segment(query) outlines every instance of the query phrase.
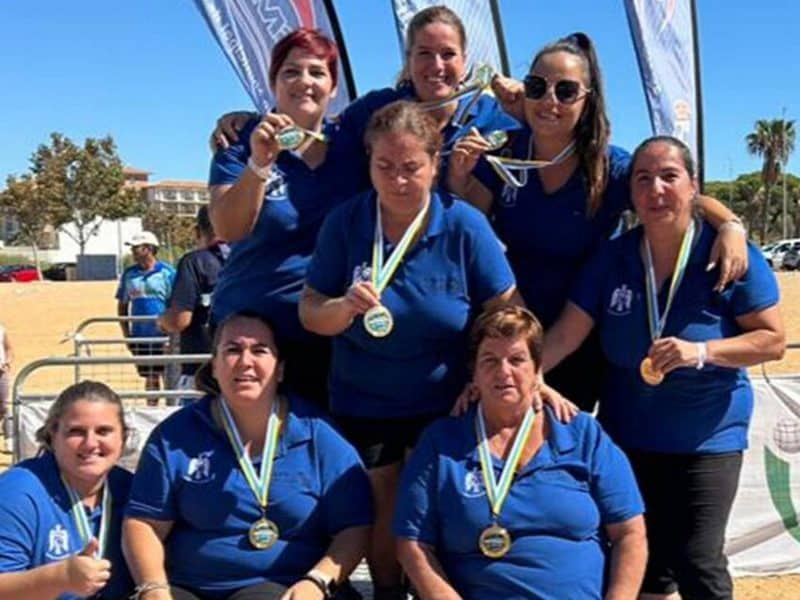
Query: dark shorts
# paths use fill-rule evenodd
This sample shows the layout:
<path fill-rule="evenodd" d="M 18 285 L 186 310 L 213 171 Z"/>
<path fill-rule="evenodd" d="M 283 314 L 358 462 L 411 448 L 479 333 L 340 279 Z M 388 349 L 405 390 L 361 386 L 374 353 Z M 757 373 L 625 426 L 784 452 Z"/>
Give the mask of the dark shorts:
<path fill-rule="evenodd" d="M 641 592 L 655 594 L 668 594 L 678 591 L 683 600 L 729 600 L 733 598 L 732 583 L 723 549 L 725 530 L 737 488 L 742 462 L 742 452 L 698 455 L 676 455 L 634 451 L 627 451 L 644 500 L 649 554 L 647 569 Z"/>
<path fill-rule="evenodd" d="M 146 356 L 163 355 L 165 348 L 164 344 L 156 343 L 132 343 L 128 345 L 131 353 L 135 356 Z M 144 377 L 155 374 L 162 374 L 165 369 L 165 365 L 136 365 L 137 372 L 140 376 Z"/>
<path fill-rule="evenodd" d="M 439 414 L 396 418 L 369 418 L 335 415 L 334 418 L 344 436 L 357 450 L 367 469 L 381 467 L 402 461 L 407 451 L 414 448 L 422 431 L 431 423 L 444 415 Z"/>
<path fill-rule="evenodd" d="M 239 590 L 226 597 L 226 600 L 279 600 L 284 594 L 287 588 L 279 584 L 271 582 L 263 582 Z M 171 586 L 170 590 L 174 600 L 204 600 L 204 597 L 200 595 L 175 586 Z"/>

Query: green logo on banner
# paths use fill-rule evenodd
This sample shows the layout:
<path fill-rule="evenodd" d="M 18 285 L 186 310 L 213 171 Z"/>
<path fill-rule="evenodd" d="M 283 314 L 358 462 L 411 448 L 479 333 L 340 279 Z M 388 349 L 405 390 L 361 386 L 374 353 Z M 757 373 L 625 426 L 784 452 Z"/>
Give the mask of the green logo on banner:
<path fill-rule="evenodd" d="M 800 525 L 798 521 L 798 514 L 791 496 L 790 475 L 790 464 L 778 456 L 765 446 L 764 451 L 766 475 L 770 494 L 773 504 L 780 516 L 787 531 L 796 541 L 800 542 Z"/>

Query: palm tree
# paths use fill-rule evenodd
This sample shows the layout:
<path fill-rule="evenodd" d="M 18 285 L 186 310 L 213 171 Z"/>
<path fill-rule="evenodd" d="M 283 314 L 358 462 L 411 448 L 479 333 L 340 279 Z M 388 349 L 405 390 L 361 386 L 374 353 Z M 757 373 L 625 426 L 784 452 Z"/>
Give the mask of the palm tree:
<path fill-rule="evenodd" d="M 747 149 L 752 154 L 763 158 L 763 162 L 761 176 L 765 192 L 762 208 L 761 229 L 761 243 L 766 239 L 768 228 L 768 215 L 772 189 L 795 147 L 795 120 L 776 119 L 768 120 L 763 119 L 756 122 L 754 131 L 746 136 Z"/>

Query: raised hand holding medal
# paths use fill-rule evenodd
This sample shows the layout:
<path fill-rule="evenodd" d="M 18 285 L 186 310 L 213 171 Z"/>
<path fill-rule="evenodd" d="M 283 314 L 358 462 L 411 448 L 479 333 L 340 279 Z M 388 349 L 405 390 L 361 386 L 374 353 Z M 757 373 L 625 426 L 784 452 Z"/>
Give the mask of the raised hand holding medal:
<path fill-rule="evenodd" d="M 673 272 L 666 302 L 663 313 L 660 312 L 658 301 L 658 291 L 651 249 L 645 234 L 643 238 L 643 249 L 645 272 L 648 325 L 652 342 L 658 340 L 662 335 L 670 309 L 685 272 L 691 252 L 691 248 L 694 237 L 695 227 L 695 222 L 691 220 L 683 236 Z M 640 373 L 644 381 L 651 386 L 660 385 L 666 374 L 655 367 L 650 357 L 646 356 L 640 364 Z"/>

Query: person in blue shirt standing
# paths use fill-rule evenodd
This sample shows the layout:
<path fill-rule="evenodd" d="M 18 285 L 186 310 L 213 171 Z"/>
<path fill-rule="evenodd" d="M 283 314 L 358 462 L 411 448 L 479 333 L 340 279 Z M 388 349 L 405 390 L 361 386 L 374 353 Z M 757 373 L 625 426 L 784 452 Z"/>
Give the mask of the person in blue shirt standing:
<path fill-rule="evenodd" d="M 127 501 L 132 475 L 116 465 L 122 454 L 127 433 L 122 404 L 118 396 L 103 383 L 84 380 L 63 390 L 50 408 L 44 424 L 35 435 L 43 450 L 39 456 L 19 463 L 0 476 L 0 598 L 34 600 L 76 600 L 80 598 L 118 600 L 127 596 L 134 588 L 120 546 L 122 511 Z"/>
<path fill-rule="evenodd" d="M 167 301 L 171 293 L 175 274 L 174 267 L 157 259 L 159 243 L 157 238 L 152 232 L 144 231 L 133 236 L 126 244 L 130 246 L 135 263 L 123 271 L 115 296 L 118 302 L 117 312 L 119 316 L 153 316 L 152 321 L 132 322 L 121 321 L 120 325 L 124 337 L 154 338 L 163 336 L 156 323 L 156 318 L 165 311 Z M 148 365 L 137 366 L 137 371 L 145 380 L 145 390 L 158 390 L 160 386 L 160 378 L 164 370 L 164 366 Z M 132 354 L 146 356 L 164 354 L 164 343 L 142 342 L 129 344 Z M 148 404 L 153 405 L 157 404 L 157 399 L 148 399 Z"/>
<path fill-rule="evenodd" d="M 566 302 L 571 287 L 580 269 L 618 226 L 622 212 L 630 206 L 628 180 L 630 157 L 625 150 L 609 144 L 610 131 L 600 67 L 592 41 L 584 33 L 576 33 L 546 46 L 535 55 L 524 83 L 497 77 L 492 86 L 506 108 L 524 123 L 522 130 L 510 133 L 508 144 L 495 155 L 486 155 L 490 148 L 488 141 L 475 133 L 462 138 L 455 146 L 447 179 L 448 188 L 488 214 L 500 239 L 508 248 L 508 256 L 525 303 L 548 329 L 555 321 Z M 594 336 L 582 348 L 547 376 L 548 383 L 586 410 L 592 411 L 603 374 L 601 352 Z M 740 276 L 746 266 L 745 238 L 741 224 L 730 210 L 712 198 L 702 197 L 699 202 L 720 233 L 722 259 L 712 257 L 710 262 L 720 264 L 719 286 Z"/>
<path fill-rule="evenodd" d="M 679 139 L 657 136 L 642 143 L 632 155 L 631 194 L 641 226 L 608 243 L 584 269 L 561 316 L 545 336 L 544 367 L 546 371 L 575 349 L 594 327 L 598 331 L 609 368 L 601 394 L 599 418 L 611 436 L 629 455 L 645 500 L 650 558 L 643 588 L 647 598 L 670 598 L 677 591 L 683 599 L 732 599 L 732 586 L 723 549 L 725 528 L 735 494 L 753 405 L 753 391 L 744 368 L 782 357 L 786 339 L 780 314 L 777 281 L 757 247 L 748 245 L 749 266 L 743 278 L 718 291 L 716 275 L 706 269 L 715 234 L 708 224 L 692 215 L 698 188 L 691 152 Z"/>
<path fill-rule="evenodd" d="M 320 233 L 300 303 L 301 322 L 313 332 L 334 337 L 330 384 L 331 412 L 368 467 L 376 506 L 376 521 L 369 559 L 377 598 L 398 598 L 399 575 L 390 527 L 392 509 L 401 464 L 407 450 L 413 447 L 422 428 L 433 419 L 447 413 L 465 382 L 464 355 L 467 329 L 476 311 L 491 305 L 517 301 L 513 276 L 501 248 L 485 217 L 470 205 L 434 188 L 442 136 L 434 120 L 415 103 L 399 100 L 375 112 L 365 135 L 374 189 L 360 194 L 330 213 Z"/>
<path fill-rule="evenodd" d="M 314 406 L 297 395 L 281 396 L 277 388 L 283 372 L 283 358 L 275 331 L 259 314 L 232 314 L 216 329 L 211 363 L 196 373 L 197 384 L 210 395 L 172 414 L 154 429 L 142 452 L 126 512 L 123 541 L 126 557 L 144 600 L 227 600 L 295 598 L 331 598 L 365 553 L 372 519 L 372 504 L 367 476 L 357 455 Z"/>
<path fill-rule="evenodd" d="M 542 326 L 529 310 L 508 305 L 484 312 L 475 322 L 471 334 L 469 359 L 480 400 L 461 416 L 442 419 L 431 425 L 423 434 L 403 473 L 393 524 L 399 557 L 420 598 L 516 598 L 533 597 L 544 600 L 636 599 L 644 571 L 646 548 L 642 501 L 628 460 L 592 417 L 582 412 L 566 425 L 557 420 L 549 408 L 536 412 L 534 406 L 542 362 Z"/>

